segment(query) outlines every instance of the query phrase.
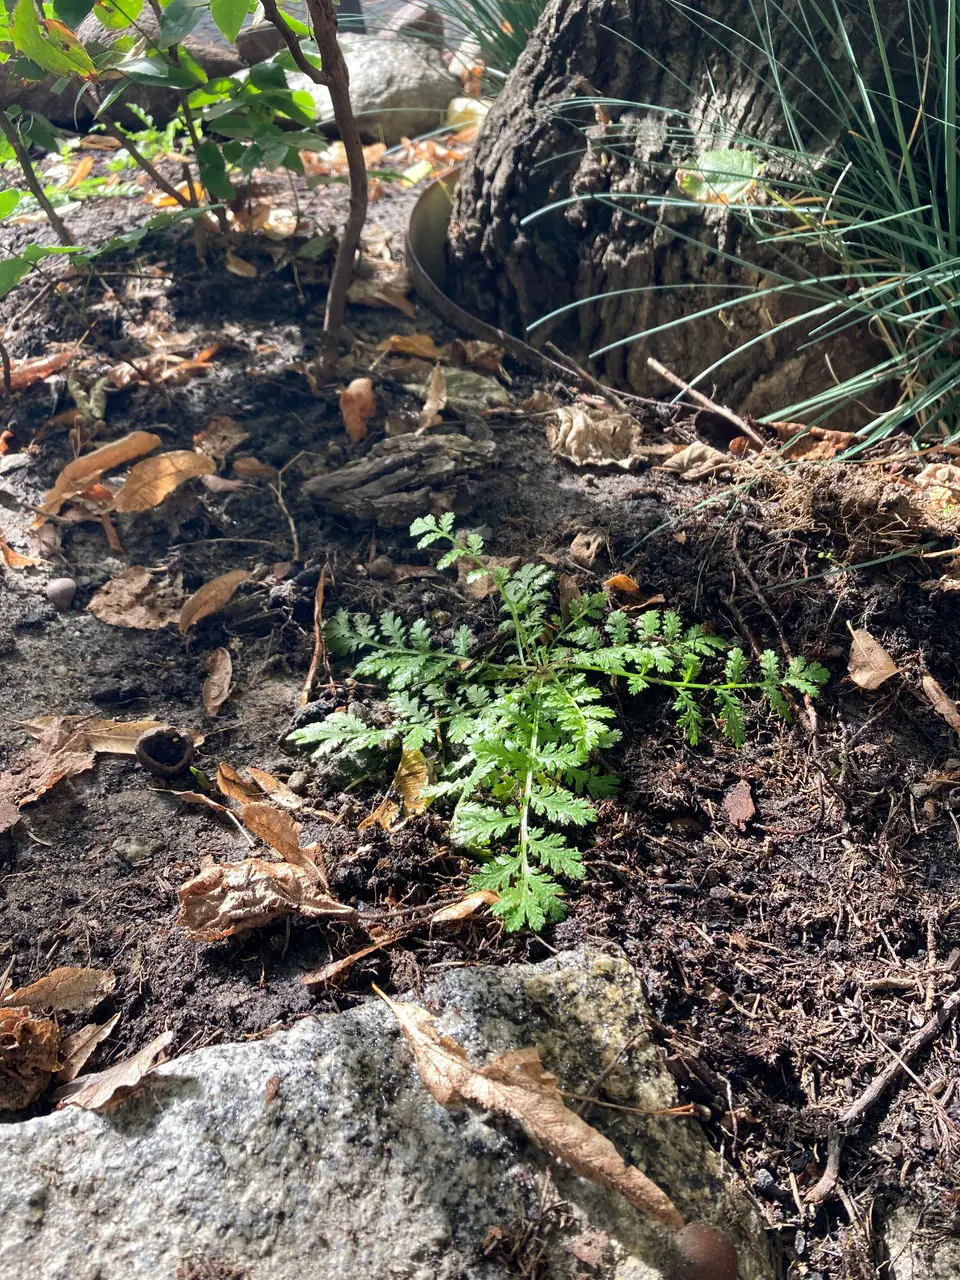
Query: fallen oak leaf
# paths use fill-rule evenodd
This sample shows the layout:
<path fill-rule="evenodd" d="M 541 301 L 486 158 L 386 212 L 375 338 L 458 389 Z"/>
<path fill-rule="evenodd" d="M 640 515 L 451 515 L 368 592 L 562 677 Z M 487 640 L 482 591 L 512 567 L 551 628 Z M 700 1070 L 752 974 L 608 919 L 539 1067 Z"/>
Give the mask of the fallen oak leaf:
<path fill-rule="evenodd" d="M 178 889 L 181 910 L 177 922 L 196 941 L 219 941 L 296 914 L 312 918 L 334 917 L 350 921 L 358 919 L 356 910 L 316 891 L 309 875 L 298 867 L 287 863 L 275 864 L 252 858 L 241 862 L 208 866 Z"/>
<path fill-rule="evenodd" d="M 144 431 L 135 431 L 120 439 L 106 444 L 89 454 L 83 455 L 65 466 L 59 474 L 52 489 L 46 494 L 39 510 L 38 523 L 43 523 L 44 516 L 58 514 L 64 502 L 71 497 L 77 496 L 87 489 L 107 471 L 131 461 L 148 453 L 161 444 L 161 436 Z"/>
<path fill-rule="evenodd" d="M 221 646 L 210 654 L 207 664 L 207 677 L 202 686 L 202 701 L 205 709 L 209 715 L 214 716 L 229 696 L 231 690 L 232 674 L 232 661 L 229 651 Z"/>
<path fill-rule="evenodd" d="M 375 416 L 377 408 L 372 379 L 365 377 L 360 377 L 352 380 L 341 395 L 339 401 L 340 410 L 348 436 L 354 443 L 358 443 L 366 437 L 370 420 Z"/>
<path fill-rule="evenodd" d="M 221 415 L 210 419 L 203 430 L 193 437 L 195 450 L 218 461 L 224 461 L 232 451 L 249 438 L 249 434 L 231 416 Z"/>
<path fill-rule="evenodd" d="M 59 1065 L 56 1074 L 61 1083 L 69 1083 L 75 1079 L 97 1047 L 112 1033 L 121 1016 L 118 1012 L 102 1025 L 90 1024 L 63 1038 L 60 1047 Z"/>
<path fill-rule="evenodd" d="M 848 661 L 848 673 L 852 681 L 861 688 L 870 691 L 874 690 L 891 677 L 899 673 L 899 669 L 890 655 L 867 630 L 853 628 L 848 621 L 847 625 L 851 636 L 851 646 Z"/>
<path fill-rule="evenodd" d="M 132 1057 L 103 1071 L 76 1079 L 57 1091 L 55 1095 L 58 1110 L 72 1105 L 87 1110 L 100 1111 L 117 1104 L 132 1094 L 158 1063 L 175 1036 L 172 1031 L 165 1031 Z"/>
<path fill-rule="evenodd" d="M 934 710 L 954 731 L 960 733 L 960 710 L 954 700 L 947 695 L 940 684 L 930 674 L 925 674 L 922 678 L 921 683 L 923 691 Z"/>
<path fill-rule="evenodd" d="M 216 464 L 212 458 L 189 450 L 176 450 L 147 459 L 135 465 L 130 471 L 124 484 L 115 496 L 113 507 L 117 512 L 126 513 L 145 511 L 157 506 L 184 482 L 216 471 Z"/>
<path fill-rule="evenodd" d="M 116 976 L 112 971 L 81 967 L 60 967 L 29 985 L 10 992 L 0 1000 L 0 1008 L 19 1006 L 36 1013 L 45 1010 L 60 1011 L 76 1011 L 92 1006 L 116 988 Z"/>
<path fill-rule="evenodd" d="M 462 1046 L 435 1030 L 434 1018 L 426 1009 L 410 1003 L 398 1004 L 373 987 L 395 1015 L 412 1050 L 417 1071 L 424 1086 L 443 1107 L 470 1101 L 482 1109 L 502 1113 L 519 1123 L 531 1141 L 587 1179 L 623 1196 L 629 1203 L 655 1221 L 680 1229 L 685 1221 L 668 1196 L 636 1167 L 627 1166 L 614 1145 L 564 1104 L 555 1077 L 543 1068 L 537 1048 L 531 1047 L 502 1055 L 482 1068 L 471 1065 Z"/>
<path fill-rule="evenodd" d="M 52 1019 L 35 1017 L 29 1009 L 21 1007 L 0 1008 L 0 1111 L 17 1111 L 31 1104 L 44 1090 L 57 1067 L 61 1033 Z"/>
<path fill-rule="evenodd" d="M 178 620 L 182 606 L 182 593 L 179 587 L 179 579 L 175 582 L 165 581 L 155 582 L 146 567 L 135 565 L 110 580 L 94 594 L 87 607 L 94 616 L 108 625 L 134 629 L 162 629 Z"/>
<path fill-rule="evenodd" d="M 493 890 L 481 890 L 470 894 L 463 898 L 445 907 L 439 909 L 428 918 L 431 925 L 456 922 L 470 917 L 486 906 L 492 906 L 499 900 L 499 896 Z"/>
<path fill-rule="evenodd" d="M 251 572 L 244 570 L 234 570 L 217 577 L 204 584 L 185 601 L 179 614 L 179 630 L 181 635 L 185 635 L 188 630 L 199 621 L 220 611 L 231 599 L 240 585 L 251 578 Z"/>

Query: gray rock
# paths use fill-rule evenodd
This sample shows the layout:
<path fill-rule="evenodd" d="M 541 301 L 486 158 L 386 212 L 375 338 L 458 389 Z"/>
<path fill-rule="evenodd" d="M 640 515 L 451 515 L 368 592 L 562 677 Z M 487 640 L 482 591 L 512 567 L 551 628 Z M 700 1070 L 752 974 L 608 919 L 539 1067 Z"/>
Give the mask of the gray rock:
<path fill-rule="evenodd" d="M 489 1242 L 541 1217 L 542 1198 L 563 1200 L 564 1210 L 532 1244 L 543 1251 L 539 1275 L 566 1280 L 582 1271 L 569 1248 L 574 1239 L 600 1241 L 618 1280 L 665 1280 L 673 1263 L 672 1232 L 643 1218 L 622 1199 L 580 1178 L 530 1145 L 516 1125 L 485 1112 L 445 1110 L 422 1088 L 395 1020 L 382 1003 L 372 1000 L 346 1014 L 310 1019 L 260 1042 L 206 1048 L 172 1061 L 153 1074 L 139 1095 L 102 1116 L 73 1109 L 0 1129 L 0 1278 L 6 1280 L 170 1280 L 189 1271 L 188 1259 L 237 1268 L 251 1280 L 289 1280 L 296 1276 L 356 1280 L 500 1280 L 517 1271 Z M 646 1013 L 638 978 L 623 958 L 567 953 L 538 966 L 453 970 L 426 989 L 422 1001 L 441 1013 L 440 1030 L 457 1038 L 475 1062 L 534 1043 L 566 1089 L 586 1093 L 606 1068 L 603 1090 L 609 1100 L 645 1109 L 675 1104 L 674 1082 L 643 1030 Z M 720 1176 L 718 1161 L 695 1122 L 667 1117 L 639 1118 L 594 1107 L 589 1118 L 670 1194 L 686 1217 L 710 1221 L 733 1239 L 740 1253 L 740 1280 L 772 1280 L 763 1227 L 743 1194 Z"/>
<path fill-rule="evenodd" d="M 352 35 L 340 37 L 350 78 L 350 97 L 362 133 L 368 139 L 393 145 L 403 137 L 413 137 L 436 128 L 443 123 L 448 104 L 460 89 L 460 83 L 451 76 L 438 51 L 416 40 L 382 38 L 375 35 Z M 287 74 L 291 88 L 307 90 L 317 103 L 319 125 L 333 123 L 333 112 L 329 92 L 301 72 Z"/>
<path fill-rule="evenodd" d="M 77 590 L 77 582 L 71 577 L 58 577 L 49 581 L 46 588 L 46 594 L 48 599 L 59 612 L 65 612 L 69 610 Z"/>
<path fill-rule="evenodd" d="M 888 1269 L 890 1280 L 956 1280 L 960 1275 L 960 1238 L 927 1225 L 928 1216 L 919 1205 L 902 1204 L 891 1213 L 884 1226 L 884 1244 L 889 1258 Z"/>
<path fill-rule="evenodd" d="M 245 63 L 251 66 L 265 62 L 284 47 L 283 37 L 270 22 L 262 22 L 243 29 L 237 36 L 236 45 L 238 52 Z"/>
<path fill-rule="evenodd" d="M 381 38 L 392 38 L 396 36 L 416 36 L 425 37 L 438 48 L 442 48 L 445 37 L 444 21 L 441 13 L 432 5 L 421 0 L 409 0 L 389 15 L 378 33 Z"/>

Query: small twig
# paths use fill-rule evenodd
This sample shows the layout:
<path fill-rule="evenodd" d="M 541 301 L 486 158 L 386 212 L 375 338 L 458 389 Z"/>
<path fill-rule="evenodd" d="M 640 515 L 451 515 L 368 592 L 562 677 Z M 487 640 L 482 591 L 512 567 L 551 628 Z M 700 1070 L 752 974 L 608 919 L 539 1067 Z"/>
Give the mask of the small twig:
<path fill-rule="evenodd" d="M 11 368 L 11 363 L 8 351 L 2 340 L 0 340 L 0 362 L 2 362 L 2 376 L 4 392 L 9 397 L 12 393 Z"/>
<path fill-rule="evenodd" d="M 71 233 L 57 213 L 45 193 L 26 149 L 15 126 L 8 118 L 4 110 L 0 109 L 0 130 L 13 150 L 27 186 L 45 214 L 61 243 L 68 247 L 74 247 L 76 243 Z"/>
<path fill-rule="evenodd" d="M 905 1069 L 906 1065 L 922 1049 L 928 1045 L 957 1013 L 960 1008 L 960 990 L 948 998 L 937 1012 L 906 1042 L 901 1051 L 860 1096 L 844 1110 L 839 1119 L 840 1127 L 849 1128 L 860 1122 L 867 1113 Z"/>
<path fill-rule="evenodd" d="M 752 443 L 762 451 L 768 442 L 745 420 L 726 407 L 719 405 L 684 381 L 654 358 L 648 356 L 647 365 L 669 382 L 681 390 L 697 403 L 729 421 Z"/>
<path fill-rule="evenodd" d="M 819 1205 L 832 1197 L 836 1190 L 839 1177 L 840 1159 L 842 1148 L 842 1141 L 838 1128 L 834 1123 L 828 1127 L 828 1152 L 826 1166 L 818 1182 L 808 1191 L 805 1199 L 807 1204 Z"/>
<path fill-rule="evenodd" d="M 290 531 L 292 544 L 293 558 L 296 563 L 300 561 L 300 549 L 299 538 L 296 526 L 283 497 L 282 486 L 282 477 L 285 471 L 304 455 L 302 449 L 277 472 L 277 482 L 275 486 L 270 486 L 275 496 L 279 506 L 287 521 Z"/>
<path fill-rule="evenodd" d="M 613 1103 L 597 1097 L 560 1089 L 561 1096 L 583 1103 L 602 1107 L 624 1113 L 647 1117 L 659 1117 L 663 1116 L 682 1117 L 696 1117 L 696 1110 L 693 1103 L 684 1104 L 671 1108 L 649 1109 L 633 1107 Z"/>
<path fill-rule="evenodd" d="M 327 86 L 329 82 L 323 72 L 308 61 L 302 49 L 298 38 L 279 11 L 275 0 L 262 0 L 263 15 L 276 29 L 282 37 L 298 68 L 317 83 Z"/>
<path fill-rule="evenodd" d="M 327 567 L 326 563 L 321 572 L 315 592 L 314 611 L 314 647 L 309 670 L 299 700 L 301 706 L 306 705 L 310 700 L 316 675 L 321 659 L 323 660 L 329 681 L 330 691 L 334 692 L 335 688 L 323 634 L 323 604 Z"/>
<path fill-rule="evenodd" d="M 598 379 L 581 366 L 574 358 L 561 350 L 553 343 L 548 341 L 545 345 L 562 363 L 570 367 L 589 388 L 614 405 L 620 412 L 627 413 L 629 409 L 617 392 L 601 383 Z M 659 404 L 659 402 L 650 401 L 651 404 Z"/>

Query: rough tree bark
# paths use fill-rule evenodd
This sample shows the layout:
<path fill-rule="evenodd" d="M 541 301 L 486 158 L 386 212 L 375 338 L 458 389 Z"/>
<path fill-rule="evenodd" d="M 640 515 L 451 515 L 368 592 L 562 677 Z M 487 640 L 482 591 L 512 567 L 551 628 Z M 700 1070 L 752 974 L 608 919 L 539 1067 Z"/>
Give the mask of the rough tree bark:
<path fill-rule="evenodd" d="M 765 143 L 787 143 L 775 92 L 762 78 L 763 57 L 748 41 L 757 39 L 755 12 L 767 11 L 780 58 L 796 75 L 789 87 L 797 116 L 807 118 L 811 148 L 821 151 L 835 126 L 818 96 L 824 76 L 787 17 L 799 22 L 801 0 L 761 7 L 744 0 L 699 0 L 696 21 L 669 0 L 551 0 L 529 44 L 489 116 L 460 182 L 448 238 L 448 289 L 463 307 L 520 337 L 527 325 L 569 301 L 619 289 L 700 281 L 709 285 L 754 284 L 762 279 L 764 260 L 751 249 L 758 271 L 745 273 L 710 251 L 718 248 L 735 254 L 744 240 L 742 225 L 720 208 L 650 210 L 654 227 L 597 202 L 579 202 L 522 228 L 521 220 L 552 200 L 576 194 L 672 190 L 674 169 L 691 155 L 690 145 L 671 144 L 666 126 L 694 123 L 700 138 L 713 140 L 718 119 L 717 98 L 725 120 L 741 133 Z M 718 396 L 745 412 L 762 415 L 862 366 L 868 335 L 832 345 L 829 368 L 822 350 L 798 355 L 798 328 L 734 357 L 712 382 Z M 773 324 L 792 304 L 782 301 L 692 323 L 620 349 L 594 362 L 591 369 L 611 385 L 650 395 L 667 389 L 645 365 L 648 354 L 687 378 Z M 583 363 L 594 349 L 719 300 L 723 293 L 676 289 L 629 295 L 583 306 L 530 336 L 536 346 L 549 339 Z M 676 109 L 676 118 L 638 108 L 607 109 L 615 121 L 636 123 L 631 158 L 613 153 L 603 124 L 585 120 L 587 139 L 568 112 L 556 111 L 561 100 L 588 94 Z M 853 90 L 848 62 L 838 44 L 820 46 L 839 82 Z M 901 0 L 876 0 L 882 23 L 893 38 L 904 16 Z M 877 73 L 869 37 L 850 21 L 851 38 L 868 75 Z M 719 32 L 732 47 L 725 49 L 710 32 Z"/>

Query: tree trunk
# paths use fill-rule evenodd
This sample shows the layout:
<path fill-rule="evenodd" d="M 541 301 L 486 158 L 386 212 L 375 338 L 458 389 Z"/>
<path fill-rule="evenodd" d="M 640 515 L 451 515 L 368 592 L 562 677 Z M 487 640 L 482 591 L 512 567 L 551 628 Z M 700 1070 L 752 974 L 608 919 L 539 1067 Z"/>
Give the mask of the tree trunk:
<path fill-rule="evenodd" d="M 582 363 L 596 349 L 734 295 L 714 286 L 756 285 L 774 259 L 772 251 L 748 245 L 743 221 L 714 204 L 697 209 L 649 207 L 640 221 L 623 207 L 582 200 L 521 228 L 521 220 L 556 199 L 590 193 L 671 192 L 676 167 L 698 151 L 697 142 L 670 143 L 668 125 L 693 127 L 701 149 L 718 145 L 720 121 L 762 144 L 789 144 L 784 119 L 758 39 L 755 13 L 768 16 L 773 47 L 794 78 L 788 81 L 791 105 L 809 133 L 804 142 L 815 154 L 826 151 L 838 128 L 826 105 L 822 70 L 792 24 L 804 25 L 802 0 L 759 6 L 751 0 L 701 0 L 694 15 L 668 0 L 550 0 L 530 43 L 489 115 L 461 178 L 448 236 L 448 288 L 462 307 L 520 337 L 530 324 L 566 303 L 604 293 L 603 301 L 580 306 L 529 336 L 535 346 L 551 340 Z M 619 348 L 588 366 L 609 384 L 642 394 L 661 393 L 667 388 L 645 365 L 650 354 L 686 379 L 802 307 L 782 297 L 751 308 L 748 304 Z M 867 334 L 831 344 L 829 367 L 821 349 L 798 354 L 799 326 L 734 356 L 703 389 L 749 413 L 768 413 L 862 367 L 872 341 Z M 619 146 L 609 125 L 556 109 L 564 99 L 589 94 L 676 110 L 676 117 L 634 106 L 603 110 L 621 126 L 633 126 Z M 838 42 L 818 44 L 840 85 L 855 93 L 848 60 Z M 867 77 L 878 73 L 870 35 L 850 22 L 851 40 Z M 893 35 L 904 14 L 899 0 L 875 0 L 883 29 Z M 757 267 L 748 271 L 718 256 L 717 249 L 736 256 L 741 250 Z M 612 291 L 640 287 L 645 291 L 611 298 Z M 708 290 L 669 287 L 693 282 L 711 286 Z"/>

